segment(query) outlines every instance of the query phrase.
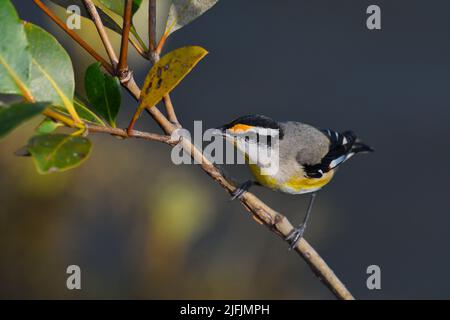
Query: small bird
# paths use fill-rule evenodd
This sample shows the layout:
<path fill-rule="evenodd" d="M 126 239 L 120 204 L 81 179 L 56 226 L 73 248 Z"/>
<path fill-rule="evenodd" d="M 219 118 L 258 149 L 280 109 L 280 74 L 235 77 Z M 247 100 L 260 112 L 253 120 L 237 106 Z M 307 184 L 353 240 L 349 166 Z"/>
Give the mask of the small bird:
<path fill-rule="evenodd" d="M 374 152 L 372 148 L 360 141 L 352 131 L 346 131 L 341 133 L 328 129 L 317 129 L 310 125 L 292 121 L 279 122 L 262 115 L 246 115 L 217 128 L 222 136 L 244 154 L 254 179 L 246 181 L 238 186 L 232 195 L 232 200 L 239 198 L 254 185 L 264 186 L 276 191 L 292 194 L 310 194 L 310 199 L 303 222 L 290 233 L 286 239 L 290 245 L 289 249 L 294 248 L 303 236 L 317 192 L 330 182 L 339 166 L 357 153 Z"/>

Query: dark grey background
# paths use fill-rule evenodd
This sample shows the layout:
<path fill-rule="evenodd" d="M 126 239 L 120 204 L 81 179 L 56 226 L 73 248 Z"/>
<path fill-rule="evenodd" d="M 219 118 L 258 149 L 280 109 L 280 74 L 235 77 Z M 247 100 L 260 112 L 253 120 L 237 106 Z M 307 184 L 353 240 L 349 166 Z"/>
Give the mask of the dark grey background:
<path fill-rule="evenodd" d="M 243 114 L 260 113 L 281 120 L 295 120 L 340 130 L 354 129 L 377 153 L 356 157 L 344 165 L 331 184 L 320 193 L 306 236 L 357 298 L 450 298 L 449 219 L 450 53 L 450 1 L 348 1 L 222 0 L 208 13 L 171 37 L 167 50 L 193 44 L 204 46 L 210 53 L 172 94 L 180 119 L 190 129 L 194 120 L 203 120 L 205 128 L 219 125 Z M 3 208 L 0 238 L 5 248 L 0 264 L 1 296 L 8 298 L 28 297 L 147 298 L 333 298 L 297 255 L 287 252 L 287 246 L 262 227 L 257 226 L 238 203 L 227 202 L 227 195 L 197 168 L 172 166 L 166 146 L 136 141 L 116 141 L 106 136 L 96 138 L 94 155 L 75 175 L 77 179 L 55 198 L 30 198 L 25 191 L 10 185 L 13 173 L 5 173 L 6 179 L 0 178 L 1 202 L 10 204 Z M 179 261 L 164 250 L 148 251 L 145 243 L 147 218 L 140 203 L 158 196 L 159 186 L 146 193 L 132 187 L 155 184 L 157 173 L 166 170 L 175 185 L 185 175 L 200 185 L 198 193 L 209 200 L 208 215 L 215 218 L 190 245 L 183 263 L 170 277 L 152 270 L 155 260 Z M 255 193 L 294 222 L 300 222 L 308 197 L 283 195 L 256 188 Z M 80 264 L 83 271 L 83 291 L 68 293 L 65 289 L 65 265 Z M 51 25 L 30 1 L 14 1 L 21 16 L 47 28 Z M 372 264 L 380 265 L 382 272 L 382 290 L 372 292 L 366 288 L 366 267 Z M 366 28 L 366 8 L 373 3 L 382 8 L 382 31 L 371 31 Z M 51 225 L 59 244 L 43 242 L 31 253 L 28 244 L 47 235 L 42 225 Z M 126 97 L 120 123 L 125 126 L 135 103 Z M 20 145 L 0 141 L 3 157 L 16 161 L 10 154 Z M 244 168 L 227 168 L 239 181 L 249 175 Z M 149 67 L 141 64 L 135 76 L 141 83 Z M 137 127 L 158 130 L 149 120 L 140 120 Z M 99 167 L 115 174 L 92 175 Z M 81 57 L 69 46 L 75 65 Z M 2 172 L 13 170 L 8 162 L 1 165 Z M 48 216 L 37 208 L 51 208 L 53 213 Z M 77 79 L 82 80 L 84 71 L 76 67 Z M 58 33 L 58 38 L 67 45 L 67 36 Z M 63 203 L 54 209 L 55 200 Z M 39 204 L 32 208 L 26 202 Z M 32 223 L 26 219 L 39 219 Z"/>

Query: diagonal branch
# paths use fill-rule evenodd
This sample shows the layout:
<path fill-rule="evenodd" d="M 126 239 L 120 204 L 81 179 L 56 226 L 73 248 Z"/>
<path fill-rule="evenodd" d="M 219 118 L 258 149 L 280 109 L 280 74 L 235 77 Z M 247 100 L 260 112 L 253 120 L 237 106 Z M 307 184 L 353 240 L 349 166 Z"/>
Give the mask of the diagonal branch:
<path fill-rule="evenodd" d="M 91 0 L 83 0 L 84 4 L 90 15 L 97 29 L 99 35 L 101 39 L 108 56 L 113 67 L 117 67 L 118 60 L 108 36 L 102 21 L 96 8 L 94 4 Z"/>

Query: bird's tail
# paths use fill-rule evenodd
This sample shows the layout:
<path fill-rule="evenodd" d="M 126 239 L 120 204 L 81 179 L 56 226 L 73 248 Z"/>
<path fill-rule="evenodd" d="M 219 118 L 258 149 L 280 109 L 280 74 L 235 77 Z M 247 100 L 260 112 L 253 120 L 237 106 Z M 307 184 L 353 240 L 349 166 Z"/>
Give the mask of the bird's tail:
<path fill-rule="evenodd" d="M 361 142 L 357 141 L 352 145 L 351 152 L 351 153 L 355 153 L 353 154 L 359 153 L 363 153 L 374 152 L 374 149 L 371 147 Z"/>
<path fill-rule="evenodd" d="M 348 152 L 353 154 L 360 153 L 364 153 L 373 152 L 374 150 L 373 148 L 364 143 L 359 139 L 357 138 L 356 134 L 352 131 L 346 131 L 341 134 L 346 138 L 347 142 L 348 140 L 347 147 Z"/>

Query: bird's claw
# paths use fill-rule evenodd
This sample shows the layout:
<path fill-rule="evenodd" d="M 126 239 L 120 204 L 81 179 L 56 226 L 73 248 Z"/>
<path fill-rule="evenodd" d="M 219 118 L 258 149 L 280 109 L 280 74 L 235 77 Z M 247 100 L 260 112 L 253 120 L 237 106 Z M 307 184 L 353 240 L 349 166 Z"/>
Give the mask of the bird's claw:
<path fill-rule="evenodd" d="M 285 239 L 289 244 L 289 250 L 291 250 L 295 248 L 300 240 L 303 236 L 306 226 L 305 224 L 302 224 L 298 227 L 293 229 L 290 233 Z"/>
<path fill-rule="evenodd" d="M 232 201 L 236 199 L 241 199 L 244 193 L 247 192 L 252 185 L 256 183 L 250 180 L 245 182 L 240 185 L 231 193 L 232 197 L 231 196 L 230 201 Z"/>
<path fill-rule="evenodd" d="M 231 196 L 230 201 L 236 200 L 237 199 L 241 199 L 243 195 L 247 190 L 244 189 L 240 187 L 239 187 L 235 189 L 236 190 L 231 193 L 232 198 Z"/>

